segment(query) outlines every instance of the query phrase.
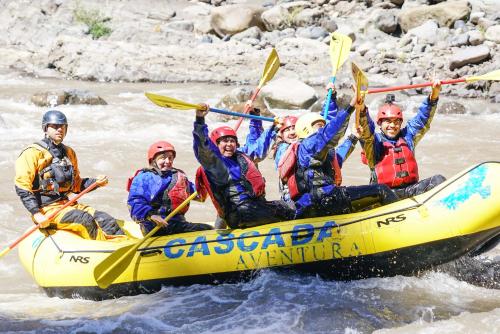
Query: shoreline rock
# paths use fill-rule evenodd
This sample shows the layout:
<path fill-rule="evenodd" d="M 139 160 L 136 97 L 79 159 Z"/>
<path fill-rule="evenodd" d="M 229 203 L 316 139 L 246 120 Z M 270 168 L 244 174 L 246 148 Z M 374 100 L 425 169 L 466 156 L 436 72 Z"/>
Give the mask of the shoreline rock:
<path fill-rule="evenodd" d="M 500 67 L 500 44 L 498 16 L 490 0 L 450 0 L 437 2 L 433 0 L 411 0 L 390 2 L 355 0 L 351 2 L 334 0 L 302 1 L 226 1 L 218 0 L 165 2 L 161 0 L 150 0 L 146 13 L 137 11 L 133 0 L 109 0 L 104 3 L 94 0 L 84 2 L 49 0 L 42 2 L 28 0 L 22 3 L 12 0 L 7 0 L 0 10 L 0 27 L 4 33 L 0 37 L 0 68 L 18 71 L 26 75 L 95 81 L 134 82 L 202 82 L 232 84 L 251 84 L 257 82 L 271 48 L 276 47 L 282 63 L 276 78 L 283 77 L 295 78 L 309 85 L 323 85 L 327 82 L 331 69 L 328 44 L 330 40 L 328 33 L 337 30 L 351 36 L 353 43 L 350 58 L 365 70 L 371 85 L 389 85 L 395 81 L 407 84 L 429 80 L 434 74 L 441 79 L 481 75 Z M 74 18 L 79 5 L 103 15 L 112 33 L 95 39 L 89 34 L 90 28 Z M 444 96 L 452 93 L 461 97 L 480 97 L 487 99 L 496 93 L 487 91 L 492 83 L 488 83 L 472 95 L 467 89 L 443 89 Z M 352 82 L 348 60 L 338 72 L 338 88 L 348 87 Z M 411 20 L 408 15 L 413 12 L 420 14 Z"/>

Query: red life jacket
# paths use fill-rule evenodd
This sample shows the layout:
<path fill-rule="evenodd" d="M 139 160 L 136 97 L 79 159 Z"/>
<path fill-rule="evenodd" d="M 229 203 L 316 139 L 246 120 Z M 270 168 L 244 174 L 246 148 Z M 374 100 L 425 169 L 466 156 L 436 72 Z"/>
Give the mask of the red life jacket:
<path fill-rule="evenodd" d="M 289 146 L 283 155 L 278 164 L 278 171 L 280 180 L 287 186 L 290 194 L 291 199 L 297 198 L 300 194 L 299 187 L 297 183 L 297 179 L 295 174 L 297 166 L 297 153 L 299 141 L 294 143 L 289 145 Z M 340 186 L 342 182 L 342 177 L 340 165 L 337 158 L 335 153 L 331 162 L 332 171 L 334 176 L 334 185 Z"/>
<path fill-rule="evenodd" d="M 392 188 L 398 187 L 402 185 L 412 184 L 419 181 L 418 166 L 415 157 L 404 138 L 399 138 L 395 145 L 392 144 L 388 141 L 384 141 L 383 144 L 382 160 L 375 165 L 375 171 L 378 183 L 387 185 Z"/>
<path fill-rule="evenodd" d="M 162 195 L 160 203 L 152 203 L 153 208 L 158 209 L 162 207 L 165 207 L 167 213 L 172 212 L 190 196 L 189 189 L 189 182 L 184 172 L 181 170 L 173 168 L 172 171 L 172 179 Z M 127 191 L 130 191 L 130 187 L 134 178 L 141 172 L 145 172 L 147 171 L 151 172 L 156 173 L 156 171 L 152 169 L 145 168 L 136 171 L 133 177 L 129 178 L 127 184 Z M 180 214 L 185 214 L 189 208 L 189 204 L 179 211 Z"/>
<path fill-rule="evenodd" d="M 236 188 L 236 183 L 241 184 L 250 198 L 257 198 L 265 194 L 265 180 L 253 161 L 244 154 L 237 152 L 237 160 L 241 171 L 245 172 L 240 180 L 228 180 L 229 189 L 229 193 L 232 193 L 231 200 L 233 200 L 239 196 L 234 196 L 238 191 Z M 223 203 L 228 201 L 228 198 L 223 198 L 224 195 L 220 189 L 213 189 L 202 166 L 197 169 L 195 184 L 199 197 L 203 202 L 206 198 L 209 195 L 220 217 L 224 217 L 224 205 Z"/>

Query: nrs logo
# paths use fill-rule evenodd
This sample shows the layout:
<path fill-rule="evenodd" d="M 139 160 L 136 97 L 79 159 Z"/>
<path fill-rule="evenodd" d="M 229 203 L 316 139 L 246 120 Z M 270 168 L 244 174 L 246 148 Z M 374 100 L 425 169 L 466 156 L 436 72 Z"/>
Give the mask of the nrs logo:
<path fill-rule="evenodd" d="M 88 264 L 89 262 L 89 257 L 77 256 L 73 256 L 72 254 L 69 261 L 72 262 L 79 263 L 77 262 L 84 264 Z"/>
<path fill-rule="evenodd" d="M 384 220 L 378 221 L 377 222 L 377 226 L 380 228 L 382 224 L 385 225 L 389 225 L 392 223 L 400 222 L 406 220 L 406 217 L 403 215 L 405 214 L 400 214 L 394 217 L 389 217 Z"/>

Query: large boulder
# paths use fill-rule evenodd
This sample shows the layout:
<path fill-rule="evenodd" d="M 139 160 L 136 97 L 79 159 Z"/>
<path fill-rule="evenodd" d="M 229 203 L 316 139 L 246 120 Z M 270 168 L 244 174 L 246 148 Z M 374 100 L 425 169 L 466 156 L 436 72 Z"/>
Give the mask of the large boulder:
<path fill-rule="evenodd" d="M 269 108 L 286 109 L 308 109 L 319 99 L 314 89 L 301 81 L 292 78 L 282 77 L 272 81 L 263 88 L 261 94 L 266 104 Z"/>
<path fill-rule="evenodd" d="M 323 14 L 324 13 L 317 8 L 309 8 L 311 4 L 306 1 L 291 1 L 293 2 L 282 3 L 272 7 L 262 13 L 262 20 L 267 30 L 272 31 L 278 29 L 283 29 L 294 26 L 305 26 L 314 24 L 319 21 Z"/>
<path fill-rule="evenodd" d="M 438 34 L 438 25 L 434 20 L 429 20 L 421 25 L 416 27 L 409 30 L 407 34 L 409 36 L 414 36 L 418 38 L 418 43 L 423 44 L 435 44 L 437 40 Z"/>
<path fill-rule="evenodd" d="M 248 39 L 260 40 L 262 35 L 262 31 L 257 27 L 253 27 L 246 29 L 246 30 L 236 34 L 230 38 L 233 40 L 244 41 Z"/>
<path fill-rule="evenodd" d="M 237 112 L 244 112 L 245 103 L 251 98 L 253 91 L 251 88 L 245 87 L 237 87 L 228 94 L 223 97 L 216 105 L 216 107 L 226 109 Z M 262 116 L 271 117 L 276 116 L 270 112 L 267 108 L 263 101 L 261 96 L 257 96 L 259 97 L 254 101 L 253 106 L 260 109 Z M 218 117 L 225 120 L 234 118 L 236 117 L 231 116 L 224 115 Z"/>
<path fill-rule="evenodd" d="M 489 90 L 488 95 L 490 98 L 491 102 L 500 103 L 500 82 L 493 82 L 490 87 Z"/>
<path fill-rule="evenodd" d="M 480 63 L 485 60 L 487 60 L 490 56 L 490 50 L 487 46 L 483 45 L 474 46 L 462 49 L 457 52 L 451 57 L 449 66 L 450 70 L 454 70 L 454 69 L 462 67 L 469 64 L 476 64 Z"/>
<path fill-rule="evenodd" d="M 477 46 L 475 45 L 479 45 L 483 43 L 485 39 L 485 37 L 481 31 L 477 30 L 472 30 L 467 33 L 469 38 L 468 38 L 470 45 Z"/>
<path fill-rule="evenodd" d="M 316 26 L 311 26 L 307 27 L 302 27 L 297 29 L 296 33 L 297 37 L 312 39 L 322 39 L 327 36 L 328 36 L 328 33 L 324 28 Z"/>
<path fill-rule="evenodd" d="M 500 25 L 496 25 L 489 27 L 486 31 L 484 37 L 488 40 L 492 41 L 498 44 L 500 44 Z"/>
<path fill-rule="evenodd" d="M 384 11 L 377 17 L 376 22 L 375 24 L 378 29 L 388 34 L 390 34 L 394 33 L 397 29 L 398 23 L 396 15 L 389 11 Z"/>
<path fill-rule="evenodd" d="M 100 105 L 107 105 L 107 102 L 102 98 L 96 94 L 92 92 L 85 90 L 70 89 L 66 90 L 62 90 L 39 92 L 34 94 L 31 98 L 31 102 L 38 106 L 47 107 L 51 107 L 64 104 L 70 104 L 72 105 L 77 104 Z"/>
<path fill-rule="evenodd" d="M 438 106 L 438 114 L 465 114 L 467 111 L 466 107 L 462 104 L 458 102 L 454 101 L 449 101 L 441 103 Z"/>
<path fill-rule="evenodd" d="M 428 20 L 434 20 L 438 22 L 441 27 L 452 27 L 455 21 L 468 17 L 471 12 L 471 8 L 470 8 L 467 0 L 460 0 L 458 1 L 448 1 L 440 3 L 436 5 L 428 6 L 425 5 L 406 9 L 401 11 L 398 17 L 400 26 L 404 32 L 421 25 Z"/>
<path fill-rule="evenodd" d="M 496 15 L 498 15 L 499 11 L 499 4 L 498 0 L 469 0 L 470 5 L 471 4 L 473 13 L 474 12 L 479 12 L 483 13 L 483 16 L 491 19 L 495 19 Z"/>
<path fill-rule="evenodd" d="M 257 26 L 263 29 L 264 27 L 261 19 L 261 15 L 264 10 L 263 7 L 251 5 L 228 5 L 215 8 L 212 10 L 211 19 L 211 24 L 216 33 L 220 36 L 233 35 L 249 28 L 253 26 Z"/>
<path fill-rule="evenodd" d="M 298 12 L 298 14 L 294 16 L 292 20 L 295 26 L 302 27 L 310 26 L 312 25 L 316 25 L 322 17 L 323 15 L 323 11 L 322 11 L 318 8 L 307 8 L 302 10 Z"/>
<path fill-rule="evenodd" d="M 267 31 L 271 31 L 279 29 L 283 29 L 291 26 L 291 22 L 289 18 L 289 14 L 287 9 L 284 7 L 279 5 L 271 8 L 263 12 L 261 17 Z"/>

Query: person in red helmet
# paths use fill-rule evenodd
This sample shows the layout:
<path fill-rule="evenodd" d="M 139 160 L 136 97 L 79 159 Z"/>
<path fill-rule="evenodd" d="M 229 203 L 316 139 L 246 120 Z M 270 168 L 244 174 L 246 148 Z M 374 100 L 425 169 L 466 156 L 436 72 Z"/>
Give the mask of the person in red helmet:
<path fill-rule="evenodd" d="M 176 154 L 174 146 L 166 141 L 157 141 L 150 146 L 147 153 L 148 167 L 137 171 L 134 177 L 129 182 L 128 186 L 129 194 L 127 202 L 132 219 L 141 225 L 141 229 L 144 235 L 151 231 L 157 224 L 163 225 L 154 235 L 167 235 L 195 231 L 212 229 L 211 225 L 187 222 L 184 215 L 189 210 L 189 205 L 185 206 L 183 210 L 167 222 L 164 218 L 195 192 L 193 183 L 189 181 L 187 177 L 183 171 L 173 167 Z"/>
<path fill-rule="evenodd" d="M 394 95 L 388 94 L 384 104 L 379 108 L 376 121 L 380 128 L 380 133 L 375 133 L 375 125 L 370 117 L 366 107 L 360 115 L 360 124 L 362 128 L 362 134 L 361 143 L 363 148 L 362 160 L 371 170 L 371 183 L 385 184 L 394 190 L 400 198 L 408 198 L 425 192 L 445 181 L 443 175 L 436 175 L 420 181 L 417 162 L 415 156 L 415 147 L 429 129 L 436 110 L 441 86 L 440 81 L 434 81 L 431 94 L 425 100 L 420 107 L 416 116 L 407 122 L 406 126 L 402 128 L 403 116 L 400 107 L 396 105 Z"/>
<path fill-rule="evenodd" d="M 236 132 L 228 126 L 217 127 L 208 136 L 208 128 L 205 122 L 205 117 L 208 112 L 208 105 L 205 110 L 197 110 L 193 133 L 194 141 L 194 153 L 202 168 L 197 171 L 196 187 L 202 199 L 210 196 L 220 218 L 231 228 L 242 228 L 293 219 L 295 212 L 282 201 L 266 201 L 265 196 L 265 182 L 260 172 L 255 164 L 249 156 L 245 154 L 239 146 Z"/>

